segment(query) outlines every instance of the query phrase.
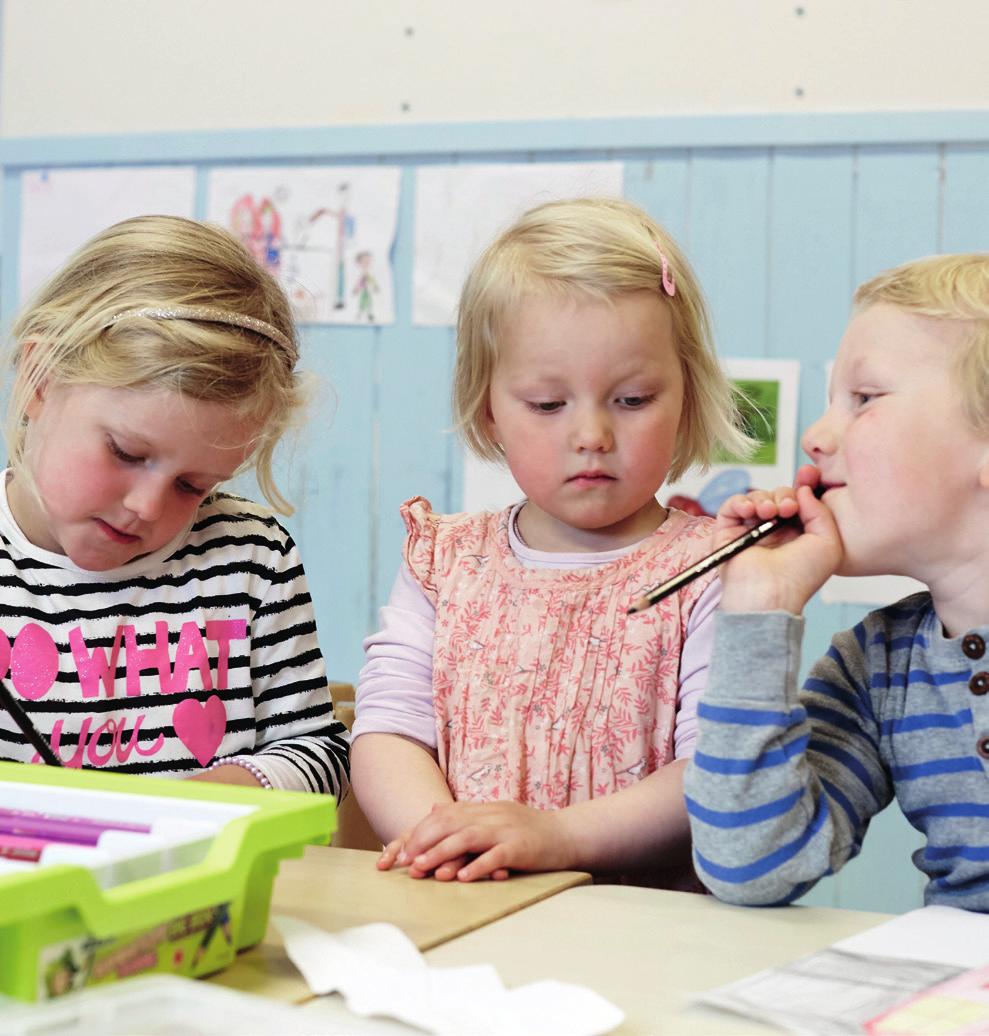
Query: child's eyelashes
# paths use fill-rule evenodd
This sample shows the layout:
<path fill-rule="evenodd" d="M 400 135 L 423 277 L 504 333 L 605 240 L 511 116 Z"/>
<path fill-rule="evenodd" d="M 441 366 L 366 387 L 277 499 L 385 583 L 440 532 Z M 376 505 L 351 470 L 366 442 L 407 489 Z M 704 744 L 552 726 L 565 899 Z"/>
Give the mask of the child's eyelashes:
<path fill-rule="evenodd" d="M 210 490 L 200 488 L 180 479 L 177 483 L 179 490 L 184 493 L 189 495 L 201 497 L 206 495 Z"/>
<path fill-rule="evenodd" d="M 130 465 L 142 464 L 147 458 L 130 454 L 121 448 L 112 436 L 107 436 L 107 445 L 111 454 L 122 463 Z M 184 479 L 178 479 L 175 484 L 180 492 L 187 495 L 199 497 L 205 497 L 210 490 L 202 488 L 191 483 Z"/>
<path fill-rule="evenodd" d="M 642 408 L 653 402 L 656 398 L 656 394 L 643 394 L 641 395 L 628 395 L 616 397 L 613 402 L 622 409 L 633 410 Z M 551 414 L 559 412 L 566 406 L 566 402 L 562 400 L 531 401 L 526 401 L 526 407 L 534 413 L 545 414 Z"/>
<path fill-rule="evenodd" d="M 123 450 L 112 437 L 107 436 L 107 445 L 112 455 L 122 462 L 130 464 L 135 464 L 143 462 L 144 458 L 130 454 Z"/>
<path fill-rule="evenodd" d="M 627 409 L 638 409 L 643 407 L 654 401 L 656 397 L 654 393 L 644 395 L 632 395 L 620 397 L 617 401 L 620 405 Z"/>
<path fill-rule="evenodd" d="M 880 392 L 869 390 L 858 390 L 851 393 L 852 402 L 856 408 L 860 409 L 866 406 L 882 395 Z"/>

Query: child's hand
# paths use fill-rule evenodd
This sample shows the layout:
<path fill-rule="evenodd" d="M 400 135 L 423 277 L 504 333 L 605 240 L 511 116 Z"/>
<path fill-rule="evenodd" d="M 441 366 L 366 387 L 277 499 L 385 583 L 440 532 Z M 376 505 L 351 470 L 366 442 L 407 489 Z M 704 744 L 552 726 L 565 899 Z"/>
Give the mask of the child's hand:
<path fill-rule="evenodd" d="M 745 529 L 768 519 L 799 517 L 799 522 L 786 525 L 758 545 L 746 549 L 720 568 L 723 589 L 720 607 L 725 611 L 757 611 L 782 610 L 799 615 L 808 600 L 838 568 L 843 554 L 841 540 L 831 512 L 813 493 L 820 476 L 816 468 L 806 464 L 797 472 L 796 487 L 781 487 L 771 492 L 757 491 L 731 497 L 722 506 L 717 516 L 715 536 L 720 545 L 740 535 Z"/>
<path fill-rule="evenodd" d="M 422 870 L 413 865 L 406 849 L 407 843 L 411 835 L 411 831 L 406 831 L 385 846 L 376 864 L 378 870 L 389 870 L 396 866 L 400 867 L 407 866 L 411 877 L 420 878 L 429 876 L 429 871 Z M 454 880 L 459 870 L 468 862 L 469 857 L 465 854 L 461 856 L 444 862 L 434 869 L 433 875 L 437 880 L 446 881 Z"/>
<path fill-rule="evenodd" d="M 510 869 L 535 871 L 565 869 L 572 866 L 574 855 L 567 830 L 559 811 L 544 811 L 510 802 L 480 803 L 460 802 L 437 806 L 417 824 L 404 840 L 404 857 L 409 863 L 409 876 L 422 877 L 431 873 L 439 880 L 471 881 L 486 877 L 498 880 L 508 877 Z"/>
<path fill-rule="evenodd" d="M 384 846 L 376 865 L 378 870 L 389 870 L 395 867 L 408 867 L 410 876 L 419 878 L 428 876 L 428 871 L 421 871 L 412 865 L 412 860 L 406 849 L 407 844 L 412 834 L 412 830 L 407 830 Z M 446 861 L 437 870 L 443 872 L 432 875 L 440 880 L 451 880 L 455 877 L 458 870 L 467 863 L 468 857 L 464 855 L 456 859 Z"/>

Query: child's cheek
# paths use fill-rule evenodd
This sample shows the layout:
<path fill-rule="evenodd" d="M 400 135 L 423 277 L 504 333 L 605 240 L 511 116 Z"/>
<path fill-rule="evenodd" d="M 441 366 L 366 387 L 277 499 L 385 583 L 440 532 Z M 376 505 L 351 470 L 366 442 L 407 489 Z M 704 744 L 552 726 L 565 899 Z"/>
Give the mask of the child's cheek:
<path fill-rule="evenodd" d="M 519 450 L 510 465 L 513 476 L 525 493 L 529 496 L 537 496 L 551 487 L 556 482 L 561 482 L 564 476 L 551 457 L 546 456 L 546 448 L 536 440 L 531 443 L 530 448 Z"/>
<path fill-rule="evenodd" d="M 119 473 L 97 457 L 81 453 L 69 458 L 64 472 L 56 474 L 53 490 L 62 501 L 65 509 L 71 511 L 80 511 L 100 510 L 120 499 L 123 493 L 122 480 Z"/>

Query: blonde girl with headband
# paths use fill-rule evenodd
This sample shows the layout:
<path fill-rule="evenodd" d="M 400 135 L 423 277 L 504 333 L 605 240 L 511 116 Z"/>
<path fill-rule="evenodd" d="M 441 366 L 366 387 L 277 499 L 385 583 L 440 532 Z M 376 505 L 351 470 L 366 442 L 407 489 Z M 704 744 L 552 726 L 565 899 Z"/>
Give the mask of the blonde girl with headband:
<path fill-rule="evenodd" d="M 0 676 L 37 735 L 62 765 L 337 794 L 348 785 L 348 737 L 333 715 L 305 576 L 294 542 L 270 511 L 292 512 L 272 476 L 273 449 L 299 412 L 304 386 L 297 367 L 298 349 L 287 300 L 275 282 L 226 231 L 179 217 L 148 216 L 115 224 L 82 247 L 39 293 L 14 325 L 13 386 L 8 417 L 9 467 L 0 486 L 0 577 L 5 588 L 0 626 Z M 0 708 L 0 758 L 29 762 L 38 758 L 8 711 Z M 270 509 L 220 491 L 222 483 L 253 467 Z"/>
<path fill-rule="evenodd" d="M 587 199 L 546 204 L 527 213 L 484 252 L 465 284 L 460 305 L 453 409 L 466 443 L 480 458 L 506 463 L 526 497 L 501 513 L 439 515 L 420 497 L 401 508 L 408 530 L 401 567 L 379 631 L 368 639 L 358 693 L 354 753 L 355 790 L 385 848 L 378 866 L 408 865 L 411 876 L 466 881 L 522 870 L 578 868 L 653 883 L 693 888 L 681 775 L 693 747 L 697 698 L 705 685 L 717 584 L 710 578 L 697 581 L 657 608 L 629 617 L 625 611 L 638 595 L 709 552 L 711 522 L 658 504 L 656 491 L 696 462 L 707 463 L 718 448 L 746 451 L 731 386 L 715 361 L 700 287 L 675 242 L 645 212 L 623 201 Z"/>

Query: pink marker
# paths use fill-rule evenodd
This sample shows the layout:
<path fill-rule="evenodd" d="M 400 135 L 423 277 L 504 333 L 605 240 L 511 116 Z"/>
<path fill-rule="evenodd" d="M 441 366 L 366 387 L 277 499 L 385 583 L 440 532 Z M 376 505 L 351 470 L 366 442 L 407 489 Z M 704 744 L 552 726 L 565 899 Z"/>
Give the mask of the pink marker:
<path fill-rule="evenodd" d="M 44 839 L 5 834 L 0 834 L 0 858 L 4 858 L 24 862 L 38 862 L 44 849 L 50 842 Z"/>
<path fill-rule="evenodd" d="M 18 836 L 85 845 L 96 845 L 102 833 L 108 830 L 117 830 L 146 834 L 151 832 L 151 826 L 126 822 L 42 813 L 23 810 L 0 809 L 0 836 Z"/>

